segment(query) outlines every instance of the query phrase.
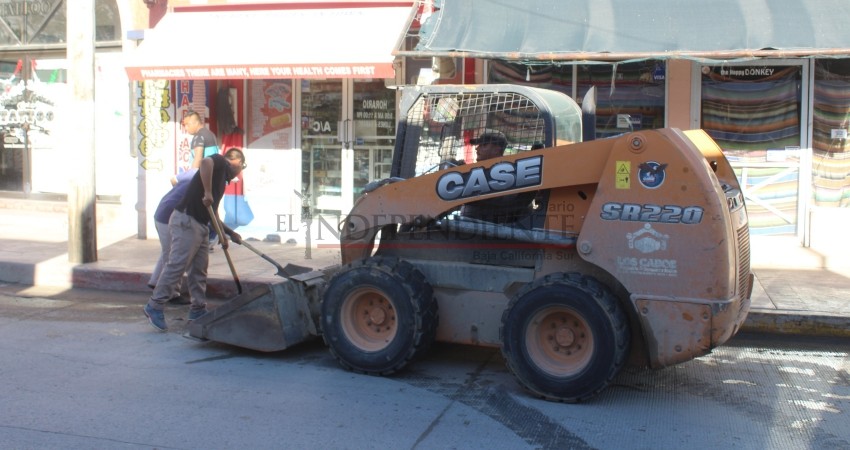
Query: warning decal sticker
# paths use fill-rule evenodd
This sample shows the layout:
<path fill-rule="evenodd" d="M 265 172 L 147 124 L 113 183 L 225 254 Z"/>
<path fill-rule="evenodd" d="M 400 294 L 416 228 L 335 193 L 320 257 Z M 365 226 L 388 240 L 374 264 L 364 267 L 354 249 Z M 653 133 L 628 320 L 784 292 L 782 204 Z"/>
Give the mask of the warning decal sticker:
<path fill-rule="evenodd" d="M 630 189 L 630 161 L 616 161 L 616 174 L 615 185 L 616 189 Z"/>

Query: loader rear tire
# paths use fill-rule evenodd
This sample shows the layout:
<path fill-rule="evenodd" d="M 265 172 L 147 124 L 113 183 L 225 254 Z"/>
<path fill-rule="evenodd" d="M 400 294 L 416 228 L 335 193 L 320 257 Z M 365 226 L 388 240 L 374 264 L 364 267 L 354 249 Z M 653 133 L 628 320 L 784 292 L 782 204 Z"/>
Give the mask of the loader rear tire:
<path fill-rule="evenodd" d="M 433 291 L 422 273 L 409 263 L 398 259 L 377 256 L 353 263 L 332 278 L 323 296 L 322 308 L 322 329 L 323 339 L 336 359 L 348 370 L 373 375 L 386 375 L 401 369 L 410 361 L 424 352 L 434 340 L 438 321 L 437 304 Z"/>
<path fill-rule="evenodd" d="M 503 355 L 510 370 L 525 389 L 548 400 L 574 403 L 591 398 L 603 390 L 619 372 L 627 357 L 630 337 L 627 318 L 617 300 L 609 290 L 593 278 L 576 273 L 557 273 L 541 278 L 517 293 L 503 314 L 500 334 Z"/>

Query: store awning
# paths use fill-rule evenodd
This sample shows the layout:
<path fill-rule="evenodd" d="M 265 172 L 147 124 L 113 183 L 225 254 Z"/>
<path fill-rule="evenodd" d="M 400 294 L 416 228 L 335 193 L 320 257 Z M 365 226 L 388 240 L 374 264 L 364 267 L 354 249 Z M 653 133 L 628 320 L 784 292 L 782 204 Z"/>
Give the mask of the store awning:
<path fill-rule="evenodd" d="M 847 0 L 715 0 L 707 1 L 659 0 L 647 1 L 625 0 L 527 0 L 523 1 L 461 0 L 436 0 L 433 14 L 422 18 L 419 43 L 415 50 L 397 51 L 397 55 L 426 57 L 475 57 L 527 62 L 614 61 L 654 58 L 732 59 L 766 57 L 829 56 L 850 56 L 850 28 L 846 23 Z"/>
<path fill-rule="evenodd" d="M 398 2 L 394 4 L 385 3 L 380 6 L 353 8 L 184 11 L 168 12 L 152 30 L 146 30 L 144 40 L 129 56 L 125 67 L 131 80 L 163 79 L 179 80 L 228 79 L 332 78 L 393 78 L 393 53 L 412 9 L 410 2 Z"/>

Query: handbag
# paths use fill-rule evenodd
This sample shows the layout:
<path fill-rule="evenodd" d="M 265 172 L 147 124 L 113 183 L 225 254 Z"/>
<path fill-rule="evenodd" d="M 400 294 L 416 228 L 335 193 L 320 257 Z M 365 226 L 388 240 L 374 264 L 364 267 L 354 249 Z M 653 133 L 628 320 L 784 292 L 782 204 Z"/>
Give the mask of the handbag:
<path fill-rule="evenodd" d="M 226 194 L 223 198 L 225 215 L 223 222 L 232 229 L 234 229 L 239 226 L 245 226 L 251 223 L 254 218 L 254 215 L 244 195 L 230 195 Z"/>

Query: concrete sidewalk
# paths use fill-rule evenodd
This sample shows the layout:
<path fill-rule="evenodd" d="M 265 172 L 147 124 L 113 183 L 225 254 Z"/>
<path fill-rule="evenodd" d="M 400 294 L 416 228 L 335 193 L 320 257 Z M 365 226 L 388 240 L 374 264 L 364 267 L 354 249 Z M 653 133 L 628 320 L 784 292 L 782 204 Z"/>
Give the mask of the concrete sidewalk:
<path fill-rule="evenodd" d="M 76 265 L 68 262 L 68 218 L 65 203 L 0 200 L 0 283 L 67 288 L 73 287 L 123 291 L 149 291 L 146 284 L 159 252 L 158 239 L 139 240 L 136 236 L 136 213 L 113 205 L 98 205 L 98 262 Z M 850 336 L 850 243 L 831 243 L 820 248 L 804 248 L 794 236 L 755 236 L 751 237 L 751 264 L 756 277 L 750 314 L 745 325 L 745 330 L 779 333 L 838 336 Z M 313 242 L 310 248 L 305 247 L 303 234 L 282 237 L 283 243 L 250 239 L 250 245 L 284 266 L 288 263 L 319 269 L 340 263 L 339 249 L 330 241 Z M 243 246 L 231 245 L 229 252 L 244 291 L 257 284 L 281 281 L 273 265 Z M 217 247 L 210 257 L 208 295 L 214 298 L 229 298 L 237 294 L 235 282 L 221 248 Z M 285 243 L 290 237 L 297 241 L 293 244 Z"/>

